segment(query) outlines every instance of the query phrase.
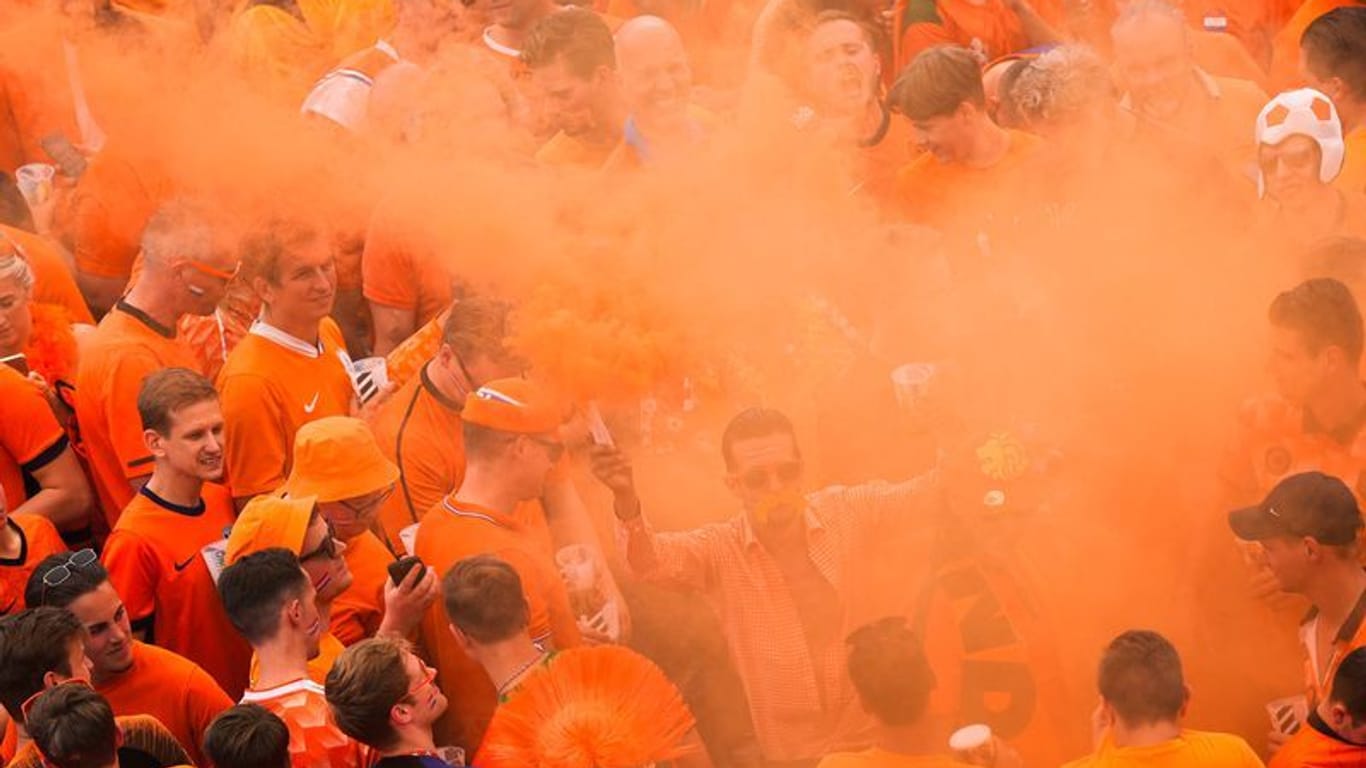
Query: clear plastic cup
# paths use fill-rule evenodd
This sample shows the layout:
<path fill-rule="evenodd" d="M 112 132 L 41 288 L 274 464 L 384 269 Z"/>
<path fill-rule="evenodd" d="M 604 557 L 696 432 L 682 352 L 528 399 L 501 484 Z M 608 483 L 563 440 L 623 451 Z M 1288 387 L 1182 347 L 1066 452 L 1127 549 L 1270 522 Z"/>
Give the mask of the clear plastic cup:
<path fill-rule="evenodd" d="M 386 359 L 382 357 L 371 357 L 353 361 L 350 372 L 353 386 L 361 403 L 367 402 L 385 388 L 389 382 Z"/>
<path fill-rule="evenodd" d="M 990 766 L 995 764 L 996 747 L 993 733 L 989 725 L 978 723 L 965 726 L 952 733 L 948 742 L 949 749 L 964 762 L 980 766 Z"/>
<path fill-rule="evenodd" d="M 19 190 L 26 202 L 31 208 L 43 205 L 51 198 L 56 169 L 53 165 L 41 163 L 31 163 L 19 167 L 16 171 L 16 182 Z"/>

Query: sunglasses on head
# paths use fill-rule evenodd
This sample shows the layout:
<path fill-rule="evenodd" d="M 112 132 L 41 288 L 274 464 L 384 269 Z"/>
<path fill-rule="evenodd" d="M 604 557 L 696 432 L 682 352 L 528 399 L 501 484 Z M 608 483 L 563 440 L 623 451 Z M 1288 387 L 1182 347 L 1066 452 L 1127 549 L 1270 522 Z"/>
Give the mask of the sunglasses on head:
<path fill-rule="evenodd" d="M 177 265 L 187 266 L 205 275 L 219 279 L 225 282 L 230 282 L 236 277 L 240 270 L 241 266 L 240 262 L 235 263 L 230 271 L 223 270 L 193 259 L 183 259 Z"/>
<path fill-rule="evenodd" d="M 771 478 L 776 478 L 780 485 L 789 485 L 800 479 L 802 472 L 802 464 L 798 461 L 794 461 L 767 468 L 760 467 L 749 470 L 739 475 L 738 478 L 742 485 L 748 489 L 758 491 L 770 487 Z"/>
<path fill-rule="evenodd" d="M 42 581 L 43 589 L 39 601 L 45 604 L 46 590 L 50 587 L 55 587 L 70 579 L 74 571 L 86 568 L 97 560 L 97 555 L 93 549 L 87 548 L 73 553 L 62 563 L 55 566 L 43 574 Z"/>
<path fill-rule="evenodd" d="M 337 557 L 335 529 L 330 521 L 325 521 L 326 527 L 326 535 L 323 541 L 317 548 L 306 554 L 301 555 L 299 559 L 301 563 L 318 558 L 334 559 Z"/>

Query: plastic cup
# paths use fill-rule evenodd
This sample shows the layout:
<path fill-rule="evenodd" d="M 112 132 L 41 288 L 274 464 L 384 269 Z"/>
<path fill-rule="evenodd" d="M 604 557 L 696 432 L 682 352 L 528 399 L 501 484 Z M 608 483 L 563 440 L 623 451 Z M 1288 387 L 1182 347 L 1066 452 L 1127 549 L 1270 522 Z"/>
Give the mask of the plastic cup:
<path fill-rule="evenodd" d="M 19 167 L 16 171 L 16 181 L 19 191 L 30 208 L 41 206 L 51 197 L 56 169 L 53 165 L 41 163 L 31 163 Z"/>
<path fill-rule="evenodd" d="M 362 403 L 367 402 L 387 386 L 389 382 L 386 359 L 382 357 L 371 357 L 353 361 L 350 373 L 352 382 L 358 397 Z"/>
<path fill-rule="evenodd" d="M 556 552 L 555 561 L 567 585 L 570 590 L 591 589 L 597 586 L 597 572 L 595 560 L 591 551 L 586 547 L 580 544 L 573 544 L 561 548 Z"/>
<path fill-rule="evenodd" d="M 912 428 L 918 431 L 927 430 L 931 425 L 931 388 L 939 373 L 939 366 L 932 363 L 908 363 L 895 368 L 891 373 L 891 379 L 898 405 L 907 418 Z"/>
<path fill-rule="evenodd" d="M 979 723 L 965 726 L 954 732 L 948 740 L 948 746 L 962 761 L 981 766 L 992 766 L 995 761 L 995 740 L 991 729 L 988 725 Z"/>

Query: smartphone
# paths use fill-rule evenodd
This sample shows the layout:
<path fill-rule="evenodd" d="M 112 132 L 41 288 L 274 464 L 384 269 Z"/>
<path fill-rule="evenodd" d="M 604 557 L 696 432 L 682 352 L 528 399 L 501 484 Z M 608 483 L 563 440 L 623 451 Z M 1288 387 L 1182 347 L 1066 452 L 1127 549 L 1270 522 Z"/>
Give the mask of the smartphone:
<path fill-rule="evenodd" d="M 397 585 L 401 584 L 413 568 L 422 566 L 422 562 L 417 556 L 405 556 L 388 565 L 388 572 L 394 584 Z"/>
<path fill-rule="evenodd" d="M 0 364 L 7 365 L 23 375 L 27 376 L 30 371 L 25 355 L 22 352 L 0 358 Z"/>

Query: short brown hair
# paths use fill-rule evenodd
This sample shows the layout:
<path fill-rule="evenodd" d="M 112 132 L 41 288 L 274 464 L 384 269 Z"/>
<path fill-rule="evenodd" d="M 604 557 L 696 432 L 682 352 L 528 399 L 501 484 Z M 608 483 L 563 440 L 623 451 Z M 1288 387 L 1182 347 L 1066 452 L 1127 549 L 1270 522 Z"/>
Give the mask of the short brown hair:
<path fill-rule="evenodd" d="M 50 689 L 36 699 L 30 710 L 26 728 L 46 762 L 58 768 L 99 768 L 114 762 L 118 737 L 114 714 L 107 700 L 87 685 L 65 684 Z"/>
<path fill-rule="evenodd" d="M 169 435 L 173 413 L 187 407 L 211 400 L 217 400 L 219 396 L 211 381 L 197 372 L 185 368 L 173 367 L 157 371 L 144 378 L 139 391 L 137 405 L 143 428 L 164 435 Z"/>
<path fill-rule="evenodd" d="M 390 721 L 390 710 L 408 697 L 409 682 L 405 668 L 405 654 L 411 653 L 411 644 L 399 638 L 378 636 L 353 644 L 338 657 L 327 676 L 325 687 L 326 698 L 339 728 L 350 737 L 364 744 L 380 750 L 391 748 L 399 737 Z"/>
<path fill-rule="evenodd" d="M 985 108 L 985 96 L 981 73 L 981 62 L 973 52 L 961 46 L 942 45 L 929 48 L 918 54 L 897 78 L 889 96 L 889 103 L 894 109 L 912 120 L 925 120 L 952 114 L 964 103 L 969 103 L 980 109 Z"/>
<path fill-rule="evenodd" d="M 1358 305 L 1346 285 L 1334 278 L 1312 278 L 1277 296 L 1269 309 L 1269 319 L 1274 325 L 1299 332 L 1309 352 L 1316 354 L 1327 346 L 1338 346 L 1351 363 L 1359 362 L 1363 349 L 1363 321 Z"/>
<path fill-rule="evenodd" d="M 451 623 L 476 642 L 486 643 L 501 642 L 525 631 L 529 624 L 529 607 L 524 594 L 521 578 L 514 568 L 503 560 L 490 555 L 479 555 L 461 560 L 452 566 L 443 579 L 444 606 Z"/>
<path fill-rule="evenodd" d="M 459 300 L 453 304 L 442 330 L 442 342 L 451 347 L 460 359 L 468 362 L 484 356 L 500 361 L 512 357 L 505 344 L 510 335 L 509 320 L 512 305 L 507 302 L 483 296 L 475 296 Z M 572 11 L 566 10 L 553 15 L 563 15 Z"/>
<path fill-rule="evenodd" d="M 222 768 L 290 768 L 288 728 L 279 717 L 257 704 L 239 704 L 224 711 L 214 719 L 204 734 L 203 750 L 213 764 Z"/>
<path fill-rule="evenodd" d="M 1098 685 L 1100 695 L 1125 725 L 1132 727 L 1176 720 L 1186 702 L 1187 694 L 1180 658 L 1174 646 L 1163 635 L 1147 630 L 1131 630 L 1118 635 L 1105 649 L 1099 666 Z"/>
<path fill-rule="evenodd" d="M 534 70 L 552 65 L 557 59 L 562 58 L 571 73 L 581 79 L 589 79 L 599 67 L 616 68 L 615 47 L 611 30 L 598 14 L 582 8 L 567 8 L 542 18 L 531 28 L 521 54 L 522 61 L 530 69 Z"/>
<path fill-rule="evenodd" d="M 297 221 L 277 218 L 270 220 L 243 239 L 240 248 L 240 258 L 243 272 L 248 279 L 260 277 L 275 285 L 280 283 L 280 262 L 286 253 L 317 241 L 321 235 L 317 229 Z"/>
<path fill-rule="evenodd" d="M 16 724 L 24 724 L 22 705 L 30 697 L 43 690 L 45 674 L 54 672 L 64 677 L 71 677 L 75 672 L 70 666 L 70 654 L 73 644 L 85 642 L 86 630 L 73 614 L 62 608 L 38 606 L 0 621 L 0 702 Z"/>
<path fill-rule="evenodd" d="M 1301 37 L 1300 44 L 1310 71 L 1320 79 L 1338 77 L 1354 99 L 1366 99 L 1366 7 L 1349 5 L 1340 7 L 1318 17 L 1307 26 Z"/>

